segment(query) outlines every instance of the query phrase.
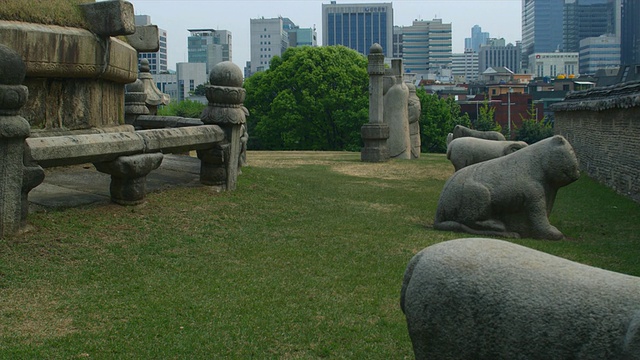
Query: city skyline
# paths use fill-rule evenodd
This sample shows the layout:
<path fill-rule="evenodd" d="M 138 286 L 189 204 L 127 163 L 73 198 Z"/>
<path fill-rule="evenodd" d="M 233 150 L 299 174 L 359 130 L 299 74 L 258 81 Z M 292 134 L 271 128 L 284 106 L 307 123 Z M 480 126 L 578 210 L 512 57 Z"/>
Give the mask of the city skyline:
<path fill-rule="evenodd" d="M 284 17 L 289 18 L 301 27 L 316 27 L 318 34 L 318 45 L 322 45 L 322 4 L 329 4 L 331 1 L 304 0 L 298 1 L 250 1 L 184 0 L 179 2 L 162 0 L 129 0 L 134 5 L 135 15 L 149 15 L 153 24 L 167 30 L 168 56 L 169 68 L 175 70 L 176 63 L 188 61 L 187 48 L 188 28 L 208 28 L 231 31 L 234 39 L 233 62 L 243 69 L 250 57 L 250 19 Z M 478 25 L 493 37 L 505 39 L 508 44 L 521 40 L 521 0 L 453 0 L 443 1 L 421 0 L 392 1 L 394 12 L 394 26 L 410 26 L 414 20 L 425 20 L 442 19 L 442 23 L 452 23 L 452 45 L 454 53 L 464 52 L 464 39 L 470 36 L 472 26 Z M 359 1 L 337 1 L 338 4 L 382 3 L 385 1 Z"/>

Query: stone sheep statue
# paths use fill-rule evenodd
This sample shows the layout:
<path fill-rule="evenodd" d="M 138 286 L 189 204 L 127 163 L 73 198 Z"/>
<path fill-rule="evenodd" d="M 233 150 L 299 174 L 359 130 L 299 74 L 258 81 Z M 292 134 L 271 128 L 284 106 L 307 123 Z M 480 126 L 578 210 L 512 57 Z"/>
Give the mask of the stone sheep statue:
<path fill-rule="evenodd" d="M 401 308 L 405 315 L 416 359 L 488 359 L 567 359 L 596 360 L 605 359 L 640 360 L 640 278 L 587 266 L 508 242 L 494 239 L 469 238 L 447 241 L 427 247 L 412 258 L 405 271 L 401 292 Z"/>
<path fill-rule="evenodd" d="M 452 140 L 448 145 L 447 150 L 447 157 L 454 166 L 456 171 L 467 166 L 477 163 L 492 159 L 510 154 L 527 146 L 527 143 L 520 141 L 497 141 L 482 139 L 471 137 L 465 137 Z"/>
<path fill-rule="evenodd" d="M 455 125 L 453 132 L 453 139 L 464 137 L 473 137 L 490 140 L 504 141 L 505 139 L 504 135 L 496 131 L 481 131 L 470 129 L 464 126 L 460 125 Z"/>
<path fill-rule="evenodd" d="M 578 162 L 575 153 L 567 140 L 558 135 L 538 142 L 509 155 L 468 166 L 456 172 L 446 183 L 441 193 L 434 222 L 434 228 L 438 230 L 467 232 L 472 234 L 489 236 L 524 237 L 558 240 L 564 237 L 560 231 L 549 223 L 548 216 L 551 211 L 558 189 L 575 181 L 579 176 Z"/>

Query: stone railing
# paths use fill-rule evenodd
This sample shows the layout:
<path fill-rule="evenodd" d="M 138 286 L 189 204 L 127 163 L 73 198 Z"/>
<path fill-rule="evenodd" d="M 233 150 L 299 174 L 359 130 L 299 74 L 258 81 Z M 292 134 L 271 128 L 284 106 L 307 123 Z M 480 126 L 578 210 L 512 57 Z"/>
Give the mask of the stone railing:
<path fill-rule="evenodd" d="M 565 137 L 572 145 L 579 160 L 581 169 L 593 178 L 635 201 L 640 203 L 640 136 L 640 82 L 630 82 L 607 87 L 602 87 L 568 94 L 564 101 L 551 106 L 555 116 L 555 132 Z"/>
<path fill-rule="evenodd" d="M 111 175 L 110 195 L 114 202 L 126 205 L 137 204 L 144 200 L 147 174 L 161 164 L 164 154 L 196 150 L 201 161 L 200 183 L 226 190 L 235 190 L 239 164 L 244 163 L 241 151 L 246 140 L 245 122 L 246 110 L 242 105 L 245 94 L 242 84 L 242 72 L 233 64 L 225 64 L 212 71 L 211 85 L 208 92 L 209 104 L 201 120 L 154 116 L 156 106 L 168 103 L 168 98 L 155 89 L 149 89 L 150 75 L 142 63 L 142 74 L 138 74 L 137 51 L 157 51 L 159 43 L 157 26 L 134 27 L 133 4 L 122 0 L 115 0 L 80 5 L 89 29 L 85 29 L 0 20 L 0 166 L 0 238 L 18 233 L 26 226 L 29 192 L 44 180 L 43 168 L 93 162 L 97 170 Z"/>

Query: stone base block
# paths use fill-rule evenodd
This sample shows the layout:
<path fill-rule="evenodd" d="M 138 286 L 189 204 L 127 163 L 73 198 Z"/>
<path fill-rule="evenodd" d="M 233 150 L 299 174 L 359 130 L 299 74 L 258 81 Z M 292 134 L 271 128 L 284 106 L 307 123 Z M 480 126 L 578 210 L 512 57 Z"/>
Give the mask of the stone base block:
<path fill-rule="evenodd" d="M 387 124 L 381 123 L 383 124 L 365 124 L 361 129 L 361 134 L 363 139 L 364 145 L 361 151 L 361 160 L 365 162 L 381 162 L 388 161 L 390 157 L 389 149 L 387 144 L 387 140 L 389 137 L 389 128 Z"/>
<path fill-rule="evenodd" d="M 97 170 L 111 175 L 111 182 L 110 189 L 112 202 L 122 205 L 136 205 L 143 202 L 146 194 L 146 175 L 153 170 L 159 168 L 163 158 L 163 153 L 152 153 L 129 156 L 123 156 L 113 161 L 93 164 Z"/>

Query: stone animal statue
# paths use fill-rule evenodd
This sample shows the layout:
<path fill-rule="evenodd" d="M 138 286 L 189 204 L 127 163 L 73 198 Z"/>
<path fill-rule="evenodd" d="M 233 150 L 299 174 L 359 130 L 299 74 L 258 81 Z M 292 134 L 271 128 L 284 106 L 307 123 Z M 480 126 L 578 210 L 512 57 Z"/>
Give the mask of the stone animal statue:
<path fill-rule="evenodd" d="M 558 229 L 549 223 L 548 216 L 552 209 L 557 191 L 560 187 L 567 185 L 578 179 L 579 173 L 577 158 L 569 142 L 558 135 L 543 140 L 508 155 L 468 166 L 456 172 L 445 184 L 440 196 L 433 227 L 438 230 L 465 232 L 478 235 L 513 237 L 527 237 L 556 240 L 565 237 Z"/>
<path fill-rule="evenodd" d="M 470 129 L 464 126 L 460 125 L 455 125 L 453 132 L 453 139 L 464 137 L 473 137 L 490 140 L 494 140 L 503 141 L 507 139 L 500 133 L 496 131 L 481 131 Z"/>
<path fill-rule="evenodd" d="M 416 359 L 472 359 L 476 360 L 513 359 L 571 359 L 590 360 L 605 359 L 640 360 L 640 278 L 587 266 L 505 241 L 491 239 L 469 238 L 442 242 L 425 248 L 411 259 L 405 271 L 401 291 L 401 308 L 405 315 Z"/>
<path fill-rule="evenodd" d="M 527 143 L 520 141 L 497 141 L 482 139 L 471 137 L 465 137 L 452 140 L 448 145 L 447 150 L 447 157 L 454 166 L 456 171 L 467 166 L 477 163 L 492 159 L 510 154 L 527 146 Z"/>

